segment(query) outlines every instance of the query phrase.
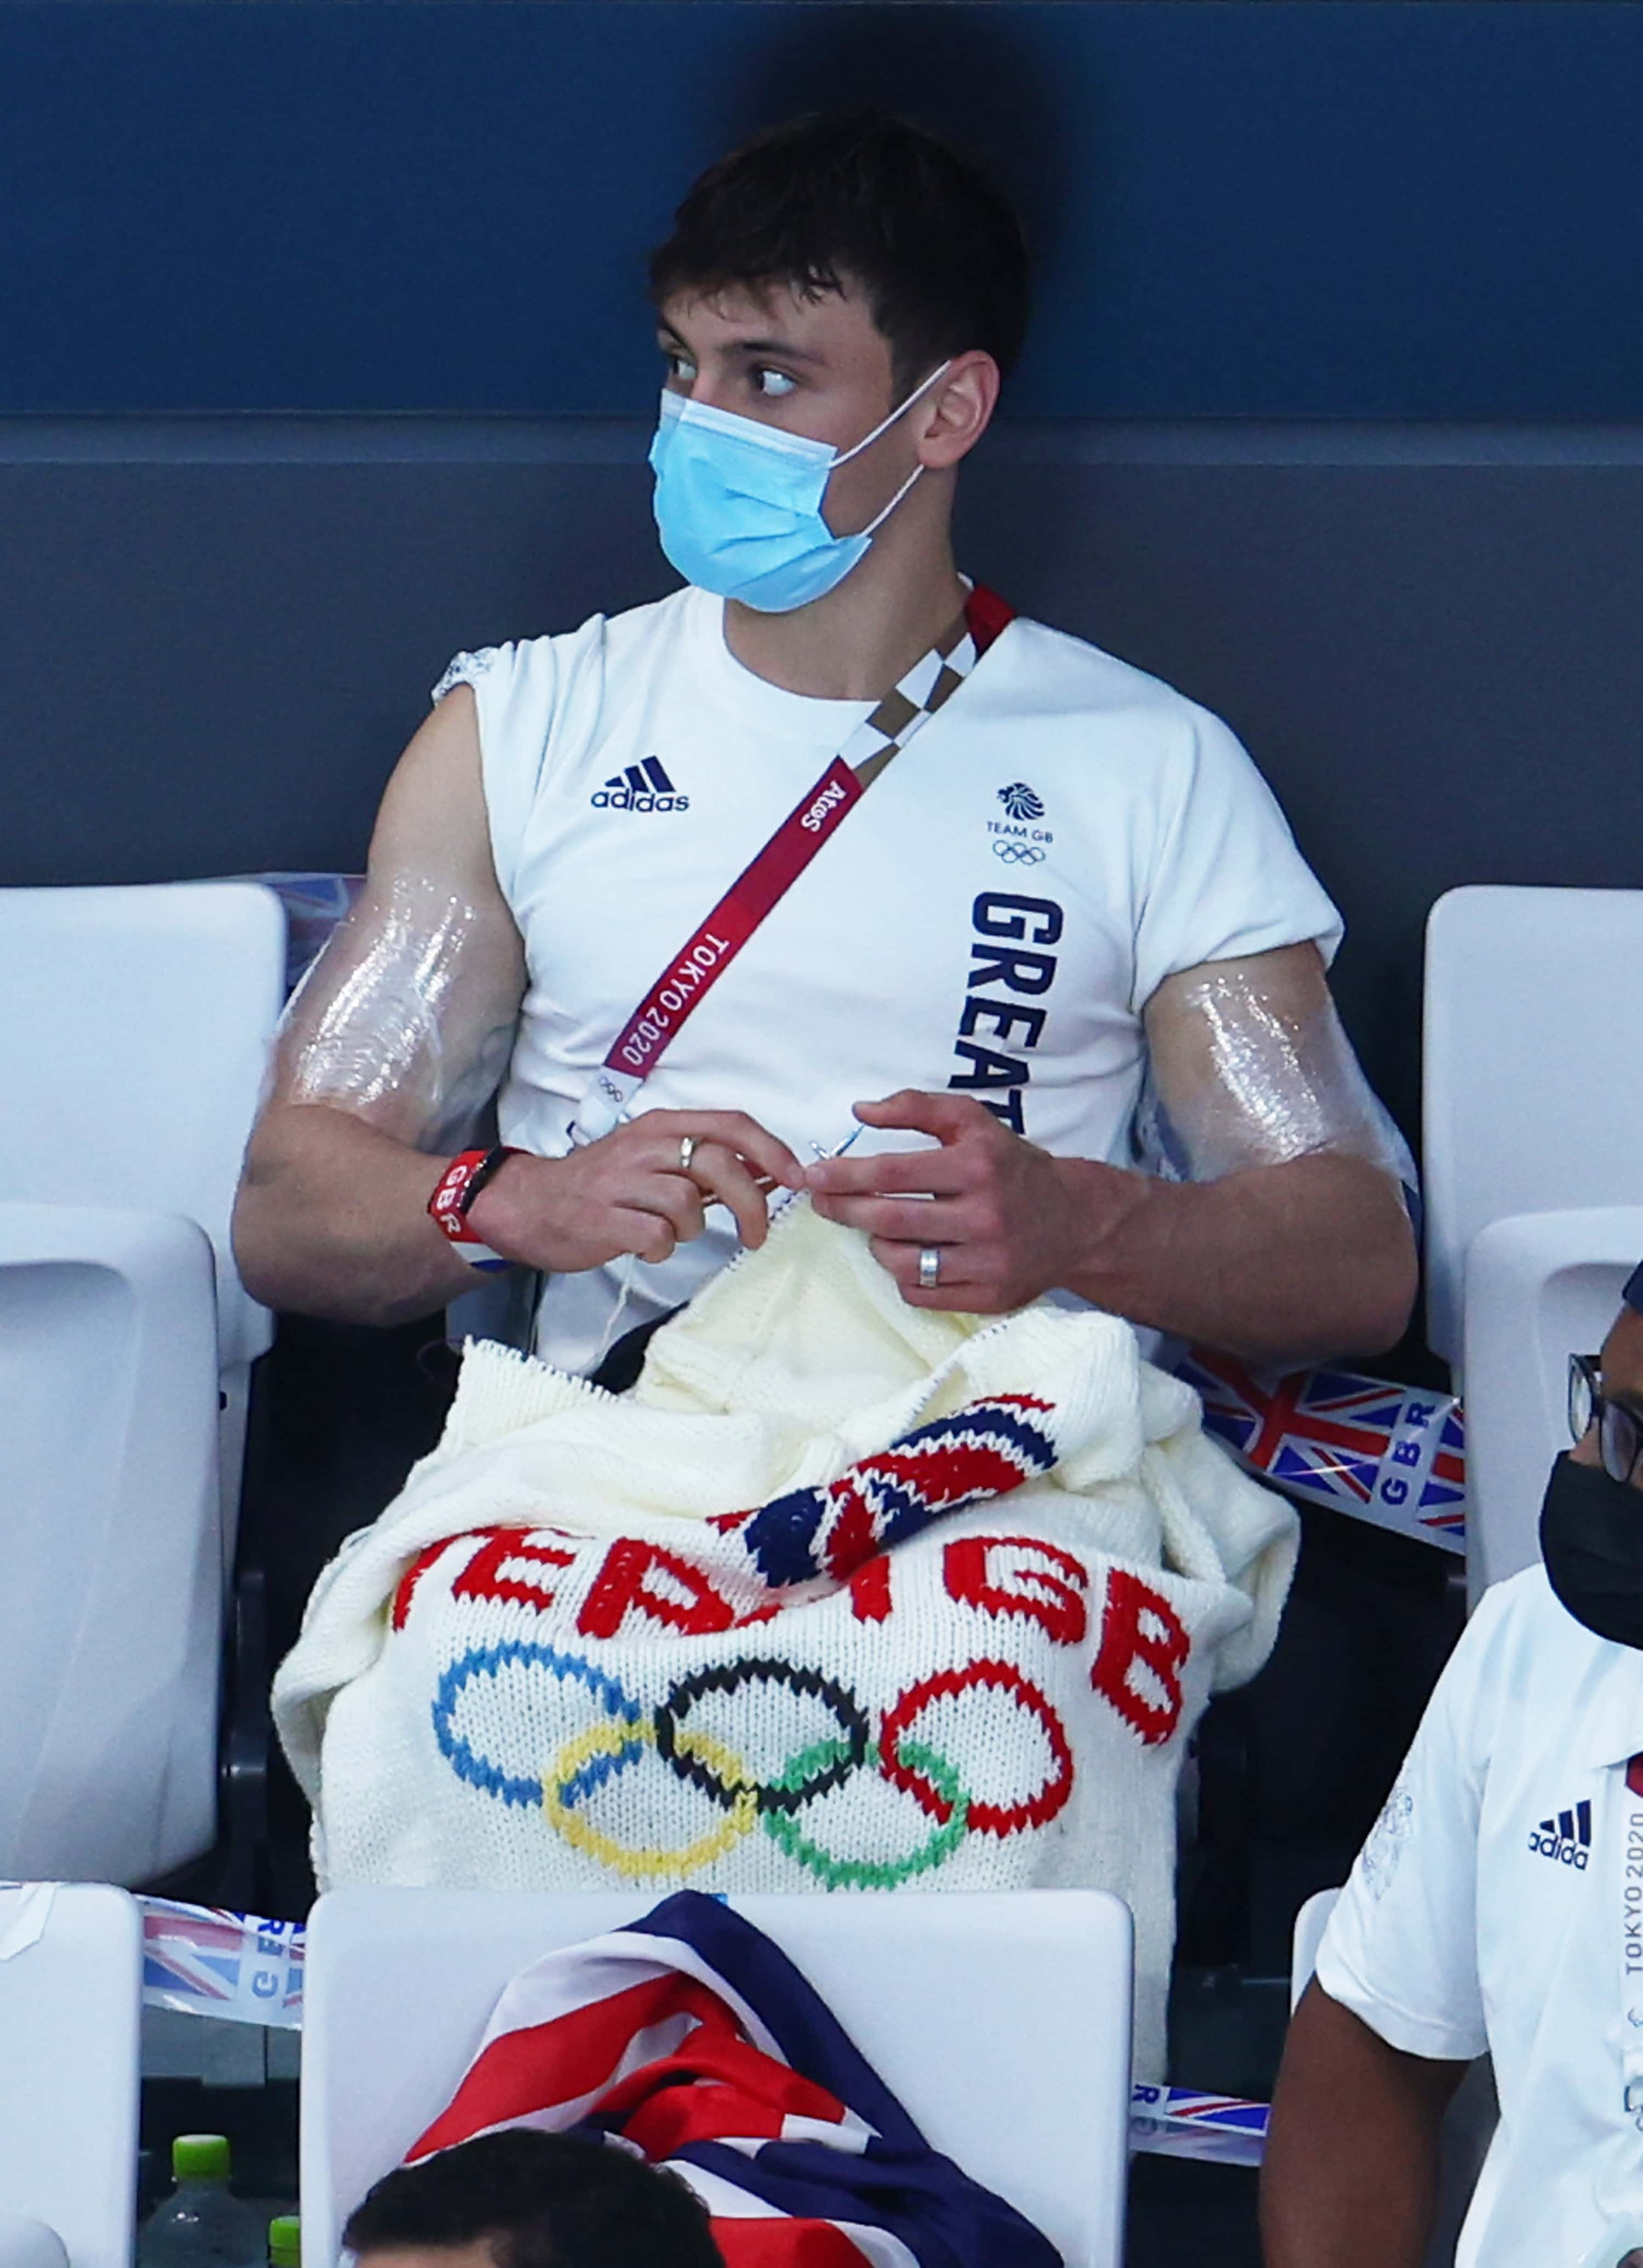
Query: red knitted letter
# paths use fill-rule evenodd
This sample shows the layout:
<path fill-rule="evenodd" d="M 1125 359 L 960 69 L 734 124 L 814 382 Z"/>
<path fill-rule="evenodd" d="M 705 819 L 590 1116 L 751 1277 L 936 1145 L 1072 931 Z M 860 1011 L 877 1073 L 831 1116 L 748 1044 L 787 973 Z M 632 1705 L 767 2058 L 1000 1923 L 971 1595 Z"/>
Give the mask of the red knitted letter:
<path fill-rule="evenodd" d="M 1168 1740 L 1179 1719 L 1183 1701 L 1179 1673 L 1190 1653 L 1190 1638 L 1166 1599 L 1123 1569 L 1114 1567 L 1109 1572 L 1099 1652 L 1092 1671 L 1092 1683 L 1147 1745 L 1158 1745 Z M 1152 1700 L 1133 1678 L 1138 1667 L 1148 1671 L 1164 1695 L 1161 1702 Z"/>
<path fill-rule="evenodd" d="M 848 1587 L 852 1614 L 858 1622 L 876 1623 L 888 1620 L 892 1611 L 891 1563 L 888 1553 L 880 1553 L 861 1562 L 851 1578 Z"/>
<path fill-rule="evenodd" d="M 716 1633 L 733 1626 L 736 1610 L 718 1593 L 704 1572 L 658 1545 L 636 1538 L 621 1538 L 612 1544 L 579 1615 L 577 1626 L 581 1634 L 608 1638 L 616 1635 L 630 1606 L 677 1631 L 692 1635 Z M 682 1599 L 652 1585 L 650 1579 L 659 1570 L 689 1594 Z"/>
<path fill-rule="evenodd" d="M 508 1561 L 533 1563 L 555 1569 L 572 1565 L 577 1553 L 531 1541 L 529 1531 L 515 1528 L 499 1528 L 489 1532 L 490 1538 L 472 1557 L 452 1585 L 452 1598 L 516 1602 L 541 1609 L 553 1604 L 555 1594 L 545 1587 L 501 1574 L 500 1569 Z"/>
<path fill-rule="evenodd" d="M 977 1535 L 950 1542 L 944 1551 L 944 1580 L 950 1596 L 989 1614 L 1026 1616 L 1038 1622 L 1054 1642 L 1075 1646 L 1084 1638 L 1088 1620 L 1081 1592 L 1088 1587 L 1087 1569 L 1072 1554 L 1040 1538 Z M 1042 1554 L 1059 1572 L 1028 1565 L 1014 1571 L 1016 1582 L 1034 1588 L 1009 1588 L 991 1581 L 990 1554 L 1003 1548 Z"/>
<path fill-rule="evenodd" d="M 404 1628 L 416 1587 L 428 1570 L 456 1539 L 446 1536 L 427 1546 L 414 1558 L 395 1590 L 391 1617 L 392 1629 L 397 1632 Z"/>

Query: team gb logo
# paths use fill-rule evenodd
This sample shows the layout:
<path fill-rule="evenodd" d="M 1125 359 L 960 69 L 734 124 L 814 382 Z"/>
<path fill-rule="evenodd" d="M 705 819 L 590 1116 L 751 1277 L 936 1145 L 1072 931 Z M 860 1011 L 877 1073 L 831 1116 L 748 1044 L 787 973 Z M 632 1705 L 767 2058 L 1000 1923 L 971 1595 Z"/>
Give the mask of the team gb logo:
<path fill-rule="evenodd" d="M 1040 819 L 1044 815 L 1045 806 L 1039 796 L 1025 783 L 1018 781 L 997 790 L 998 797 L 1010 818 L 1018 821 L 1029 821 Z"/>

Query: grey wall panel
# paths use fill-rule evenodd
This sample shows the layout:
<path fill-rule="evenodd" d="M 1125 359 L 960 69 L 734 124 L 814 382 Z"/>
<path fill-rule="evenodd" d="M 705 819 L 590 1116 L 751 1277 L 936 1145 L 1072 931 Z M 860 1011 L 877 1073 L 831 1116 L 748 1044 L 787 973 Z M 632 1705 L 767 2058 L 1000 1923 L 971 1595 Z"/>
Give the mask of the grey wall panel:
<path fill-rule="evenodd" d="M 8 686 L 4 772 L 9 818 L 0 857 L 4 883 L 105 882 L 278 867 L 355 868 L 362 862 L 376 800 L 396 754 L 426 711 L 426 691 L 457 648 L 573 624 L 602 603 L 609 610 L 658 595 L 674 581 L 651 541 L 645 474 L 638 467 L 357 464 L 138 464 L 0 466 L 0 681 Z"/>
<path fill-rule="evenodd" d="M 1435 895 L 1468 880 L 1643 886 L 1639 755 L 1643 737 L 1643 449 L 1548 440 L 1505 449 L 1298 430 L 1257 447 L 1248 432 L 1068 428 L 1009 438 L 972 472 L 962 515 L 965 563 L 1022 606 L 1159 673 L 1225 714 L 1249 743 L 1350 924 L 1338 987 L 1359 1045 L 1407 1125 L 1416 1123 L 1420 928 Z M 0 441 L 0 684 L 4 685 L 0 883 L 105 882 L 279 867 L 357 865 L 382 781 L 454 649 L 558 627 L 659 594 L 671 580 L 652 542 L 641 433 L 628 428 L 350 431 L 250 426 L 168 436 L 138 427 Z"/>

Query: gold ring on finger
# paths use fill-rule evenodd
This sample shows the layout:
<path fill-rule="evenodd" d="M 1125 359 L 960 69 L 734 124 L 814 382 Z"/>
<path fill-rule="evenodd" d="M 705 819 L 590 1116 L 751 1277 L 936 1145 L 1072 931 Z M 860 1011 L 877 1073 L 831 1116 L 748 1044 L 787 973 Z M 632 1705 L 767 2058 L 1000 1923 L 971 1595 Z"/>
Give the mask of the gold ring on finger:
<path fill-rule="evenodd" d="M 681 1138 L 679 1156 L 679 1172 L 689 1174 L 695 1151 L 698 1145 L 698 1138 L 687 1133 Z"/>

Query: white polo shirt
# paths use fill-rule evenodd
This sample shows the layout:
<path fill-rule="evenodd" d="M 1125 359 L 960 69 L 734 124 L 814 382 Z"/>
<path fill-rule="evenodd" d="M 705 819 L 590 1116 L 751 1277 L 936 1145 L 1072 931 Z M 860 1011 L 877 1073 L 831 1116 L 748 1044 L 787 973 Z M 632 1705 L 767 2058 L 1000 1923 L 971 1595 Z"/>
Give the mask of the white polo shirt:
<path fill-rule="evenodd" d="M 1643 2234 L 1643 1653 L 1593 1637 L 1565 1611 L 1537 1565 L 1487 1593 L 1438 1684 L 1400 1776 L 1331 1918 L 1316 1966 L 1321 1986 L 1396 2048 L 1433 2059 L 1469 2059 L 1491 2051 L 1502 2113 L 1456 2252 L 1456 2268 L 1606 2268 Z"/>

